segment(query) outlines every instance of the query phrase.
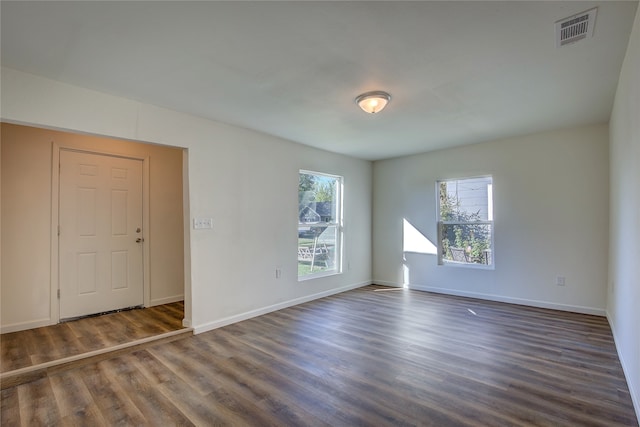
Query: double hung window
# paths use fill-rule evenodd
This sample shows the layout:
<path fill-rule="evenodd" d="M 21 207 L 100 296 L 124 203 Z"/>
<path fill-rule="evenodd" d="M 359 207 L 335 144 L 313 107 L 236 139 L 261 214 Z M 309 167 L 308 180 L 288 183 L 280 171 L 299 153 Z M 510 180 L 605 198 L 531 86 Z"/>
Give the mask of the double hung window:
<path fill-rule="evenodd" d="M 298 229 L 298 276 L 299 280 L 340 273 L 341 269 L 342 205 L 342 177 L 306 171 L 300 171 L 299 178 Z"/>
<path fill-rule="evenodd" d="M 437 181 L 438 209 L 438 260 L 439 264 L 493 268 L 494 263 L 493 244 L 493 187 L 492 176 L 474 178 Z"/>

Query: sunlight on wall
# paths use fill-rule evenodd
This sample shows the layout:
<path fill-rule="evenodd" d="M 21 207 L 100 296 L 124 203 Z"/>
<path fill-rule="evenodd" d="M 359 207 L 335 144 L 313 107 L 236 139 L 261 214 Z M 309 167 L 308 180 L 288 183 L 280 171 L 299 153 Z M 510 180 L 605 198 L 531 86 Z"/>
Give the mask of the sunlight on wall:
<path fill-rule="evenodd" d="M 435 245 L 410 223 L 405 219 L 403 219 L 403 252 L 410 252 L 437 255 L 437 249 Z"/>
<path fill-rule="evenodd" d="M 406 265 L 406 260 L 405 258 L 402 267 L 402 284 L 404 288 L 408 288 L 410 284 L 410 270 L 407 264 Z"/>
<path fill-rule="evenodd" d="M 437 255 L 437 247 L 425 236 L 406 219 L 403 218 L 403 254 L 408 252 L 422 254 Z M 407 288 L 410 284 L 410 269 L 405 256 L 403 255 L 403 261 L 401 277 L 403 287 Z"/>

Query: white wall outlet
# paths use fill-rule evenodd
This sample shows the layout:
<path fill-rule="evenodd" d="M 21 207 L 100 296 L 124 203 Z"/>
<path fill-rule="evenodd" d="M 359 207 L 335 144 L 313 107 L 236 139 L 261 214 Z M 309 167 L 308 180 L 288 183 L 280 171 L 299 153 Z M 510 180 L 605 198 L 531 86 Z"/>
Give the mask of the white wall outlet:
<path fill-rule="evenodd" d="M 280 278 L 281 276 L 281 268 L 277 267 L 275 270 L 275 276 L 276 278 Z"/>
<path fill-rule="evenodd" d="M 193 228 L 196 229 L 212 229 L 213 227 L 213 222 L 212 218 L 194 218 L 193 221 Z"/>
<path fill-rule="evenodd" d="M 556 281 L 556 285 L 561 286 L 565 286 L 566 278 L 563 276 L 557 276 Z"/>

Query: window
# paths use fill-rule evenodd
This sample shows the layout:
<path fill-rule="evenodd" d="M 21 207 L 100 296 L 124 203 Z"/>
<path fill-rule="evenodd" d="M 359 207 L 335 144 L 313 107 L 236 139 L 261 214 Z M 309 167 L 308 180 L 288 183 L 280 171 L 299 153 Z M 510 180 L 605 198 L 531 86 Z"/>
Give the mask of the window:
<path fill-rule="evenodd" d="M 473 266 L 489 268 L 493 268 L 494 263 L 493 248 L 493 197 L 492 176 L 475 178 L 437 181 L 438 207 L 438 260 L 439 264 L 462 266 Z"/>
<path fill-rule="evenodd" d="M 342 215 L 341 208 L 342 186 L 342 177 L 335 176 L 305 171 L 300 171 L 299 178 L 298 233 L 298 276 L 299 280 L 339 273 L 341 272 L 341 251 Z"/>

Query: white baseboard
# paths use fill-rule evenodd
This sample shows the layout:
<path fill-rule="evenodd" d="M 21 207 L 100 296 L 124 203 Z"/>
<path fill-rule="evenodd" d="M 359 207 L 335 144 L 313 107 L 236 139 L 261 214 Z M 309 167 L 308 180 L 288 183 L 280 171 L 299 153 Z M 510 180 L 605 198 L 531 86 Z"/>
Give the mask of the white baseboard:
<path fill-rule="evenodd" d="M 2 334 L 21 331 L 46 326 L 54 325 L 57 322 L 53 322 L 50 318 L 42 319 L 6 325 L 2 325 L 0 328 L 0 333 Z"/>
<path fill-rule="evenodd" d="M 638 421 L 640 424 L 640 391 L 634 387 L 639 386 L 639 384 L 634 384 L 630 379 L 629 370 L 618 345 L 619 342 L 616 335 L 616 329 L 611 317 L 607 311 L 606 316 L 608 321 L 611 328 L 615 346 L 625 377 L 629 391 Z"/>
<path fill-rule="evenodd" d="M 185 300 L 184 299 L 184 295 L 180 294 L 182 295 L 177 295 L 163 298 L 155 299 L 150 301 L 149 306 L 150 307 L 167 304 Z"/>
<path fill-rule="evenodd" d="M 471 292 L 417 285 L 409 285 L 410 289 L 420 290 L 437 293 L 466 297 L 488 300 L 513 304 L 564 311 L 601 316 L 605 316 L 607 312 L 603 309 L 572 305 L 562 304 L 544 301 L 519 298 L 490 294 L 477 293 Z"/>
<path fill-rule="evenodd" d="M 372 284 L 371 280 L 338 288 L 302 297 L 246 312 L 203 324 L 194 327 L 194 335 L 212 330 L 255 317 L 275 311 L 307 302 L 358 288 Z"/>

